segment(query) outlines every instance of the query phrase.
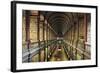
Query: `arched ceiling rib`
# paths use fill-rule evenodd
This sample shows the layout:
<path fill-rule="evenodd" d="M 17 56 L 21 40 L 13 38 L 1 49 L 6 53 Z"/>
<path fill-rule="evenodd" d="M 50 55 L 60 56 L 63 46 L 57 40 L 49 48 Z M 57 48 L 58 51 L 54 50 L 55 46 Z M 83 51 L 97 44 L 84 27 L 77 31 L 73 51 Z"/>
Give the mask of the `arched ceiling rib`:
<path fill-rule="evenodd" d="M 63 36 L 64 34 L 64 32 L 65 34 L 68 29 L 69 27 L 70 29 L 70 26 L 74 24 L 74 20 L 75 22 L 77 18 L 75 17 L 77 16 L 76 13 L 66 12 L 40 12 L 43 14 L 50 25 L 58 34 L 58 36 Z"/>

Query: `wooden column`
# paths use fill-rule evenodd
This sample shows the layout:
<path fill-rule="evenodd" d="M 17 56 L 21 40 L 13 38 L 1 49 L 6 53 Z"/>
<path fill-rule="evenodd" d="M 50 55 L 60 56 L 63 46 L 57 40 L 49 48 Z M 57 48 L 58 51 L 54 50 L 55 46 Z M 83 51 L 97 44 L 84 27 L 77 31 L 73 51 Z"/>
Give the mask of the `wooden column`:
<path fill-rule="evenodd" d="M 72 30 L 72 40 L 71 44 L 73 45 L 74 43 L 74 39 L 75 35 L 74 37 L 75 33 L 75 27 L 74 26 L 76 25 L 73 25 Z M 73 47 L 71 47 L 72 53 L 72 58 L 74 61 L 74 58 Z"/>
<path fill-rule="evenodd" d="M 84 39 L 86 43 L 87 40 L 87 14 L 84 14 Z"/>
<path fill-rule="evenodd" d="M 46 20 L 44 15 L 44 20 L 43 27 L 44 39 L 44 61 L 47 61 L 46 50 L 46 35 L 45 37 L 46 31 L 46 25 L 45 20 Z"/>
<path fill-rule="evenodd" d="M 83 58 L 84 60 L 85 58 L 84 54 L 86 47 L 85 42 L 87 42 L 87 14 L 84 14 L 84 20 L 83 18 L 84 24 L 84 28 L 83 26 L 84 34 L 84 45 L 83 43 L 84 47 Z"/>
<path fill-rule="evenodd" d="M 75 37 L 75 23 L 72 24 L 74 24 L 73 29 L 73 40 L 72 45 L 74 45 Z M 73 49 L 73 59 L 75 60 L 74 47 Z"/>
<path fill-rule="evenodd" d="M 69 29 L 70 35 L 70 44 L 72 44 L 72 28 L 74 27 L 71 27 L 70 31 Z M 72 56 L 73 56 L 72 53 L 72 46 L 70 46 L 70 55 L 71 59 L 73 59 Z"/>
<path fill-rule="evenodd" d="M 29 11 L 26 11 L 25 15 L 26 14 L 25 18 L 26 24 L 26 41 L 27 43 L 30 39 L 30 15 L 29 17 L 30 12 Z"/>
<path fill-rule="evenodd" d="M 28 52 L 30 52 L 29 47 L 30 49 L 30 11 L 26 10 L 25 13 L 25 17 L 26 25 L 25 30 L 26 28 L 26 40 Z M 28 62 L 30 62 L 30 53 L 28 56 Z"/>
<path fill-rule="evenodd" d="M 46 38 L 47 42 L 47 62 L 48 60 L 48 21 L 47 23 L 47 27 L 46 25 L 47 29 L 46 34 L 47 36 L 47 40 Z"/>
<path fill-rule="evenodd" d="M 40 47 L 40 12 L 38 10 L 37 22 L 37 38 L 39 49 Z M 41 60 L 41 50 L 39 50 L 39 63 Z"/>
<path fill-rule="evenodd" d="M 45 31 L 44 33 L 45 27 L 45 18 L 44 16 L 43 25 L 43 35 L 44 47 L 44 62 L 45 60 Z"/>
<path fill-rule="evenodd" d="M 76 37 L 77 35 L 76 47 L 77 48 L 79 40 L 79 18 L 77 13 L 77 19 L 78 17 L 76 27 L 77 33 Z M 75 59 L 77 60 L 77 51 L 76 49 L 75 55 L 76 55 Z"/>
<path fill-rule="evenodd" d="M 49 29 L 49 40 L 51 44 L 50 35 L 50 27 Z M 51 46 L 53 45 L 50 45 L 50 48 L 49 55 L 51 55 Z"/>
<path fill-rule="evenodd" d="M 46 35 L 46 41 L 44 42 L 46 42 L 45 55 L 45 61 L 48 61 L 48 45 L 47 47 L 48 43 L 48 38 L 47 40 L 48 36 L 48 26 L 47 28 L 48 23 L 45 23 L 45 27 Z"/>

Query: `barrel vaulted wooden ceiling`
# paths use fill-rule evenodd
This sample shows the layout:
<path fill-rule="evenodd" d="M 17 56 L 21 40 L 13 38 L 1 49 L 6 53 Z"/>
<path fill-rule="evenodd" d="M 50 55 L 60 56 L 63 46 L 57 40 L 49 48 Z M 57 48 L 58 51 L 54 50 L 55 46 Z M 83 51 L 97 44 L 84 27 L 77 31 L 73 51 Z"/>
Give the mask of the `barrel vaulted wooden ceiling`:
<path fill-rule="evenodd" d="M 78 20 L 84 17 L 84 13 L 80 13 L 70 12 L 60 12 L 46 11 L 40 11 L 40 14 L 42 14 L 50 25 L 57 34 L 59 36 L 63 36 L 65 33 L 66 35 L 66 33 L 74 24 L 78 24 Z M 30 12 L 31 14 L 30 15 L 34 14 L 35 15 L 39 14 L 38 13 L 38 11 L 31 10 Z M 24 12 L 23 14 L 25 14 Z"/>
<path fill-rule="evenodd" d="M 48 22 L 51 26 L 56 32 L 58 35 L 58 36 L 62 36 L 67 32 L 69 28 L 77 22 L 78 18 L 78 17 L 77 13 L 65 12 L 41 12 L 45 17 L 46 18 Z"/>

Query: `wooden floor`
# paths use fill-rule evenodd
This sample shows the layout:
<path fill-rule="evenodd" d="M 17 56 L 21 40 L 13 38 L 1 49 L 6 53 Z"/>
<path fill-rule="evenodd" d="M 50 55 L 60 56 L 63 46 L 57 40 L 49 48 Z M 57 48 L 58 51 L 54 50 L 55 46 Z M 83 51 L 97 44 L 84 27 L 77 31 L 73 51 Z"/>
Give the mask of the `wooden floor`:
<path fill-rule="evenodd" d="M 66 55 L 63 48 L 59 49 L 56 49 L 51 58 L 50 61 L 67 61 L 68 59 L 66 56 Z"/>

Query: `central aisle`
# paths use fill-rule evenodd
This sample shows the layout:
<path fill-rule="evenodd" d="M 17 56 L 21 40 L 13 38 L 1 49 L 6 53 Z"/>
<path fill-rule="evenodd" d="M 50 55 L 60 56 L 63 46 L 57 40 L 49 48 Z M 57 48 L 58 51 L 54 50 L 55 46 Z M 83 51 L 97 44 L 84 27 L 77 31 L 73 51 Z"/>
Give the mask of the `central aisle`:
<path fill-rule="evenodd" d="M 56 49 L 51 58 L 50 61 L 67 61 L 68 59 L 65 53 L 63 48 L 59 49 Z"/>

